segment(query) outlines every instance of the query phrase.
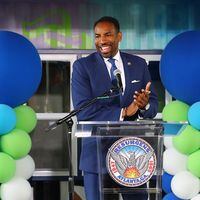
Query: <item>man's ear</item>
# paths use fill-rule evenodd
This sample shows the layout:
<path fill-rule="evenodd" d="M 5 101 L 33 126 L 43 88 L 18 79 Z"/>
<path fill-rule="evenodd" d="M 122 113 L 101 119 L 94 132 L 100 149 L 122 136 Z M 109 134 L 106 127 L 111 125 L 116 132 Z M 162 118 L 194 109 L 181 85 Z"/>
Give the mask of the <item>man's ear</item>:
<path fill-rule="evenodd" d="M 119 43 L 122 39 L 122 32 L 119 32 L 118 35 L 118 37 Z"/>

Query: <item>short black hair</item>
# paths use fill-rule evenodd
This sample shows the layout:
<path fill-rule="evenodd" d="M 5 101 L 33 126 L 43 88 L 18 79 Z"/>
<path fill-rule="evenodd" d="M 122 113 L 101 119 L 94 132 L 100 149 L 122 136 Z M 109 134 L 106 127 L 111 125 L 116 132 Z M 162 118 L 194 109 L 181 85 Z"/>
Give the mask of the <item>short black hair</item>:
<path fill-rule="evenodd" d="M 105 16 L 103 17 L 102 17 L 94 23 L 93 29 L 95 29 L 96 25 L 101 22 L 109 22 L 113 24 L 117 32 L 120 32 L 120 28 L 119 21 L 115 18 L 109 16 Z"/>

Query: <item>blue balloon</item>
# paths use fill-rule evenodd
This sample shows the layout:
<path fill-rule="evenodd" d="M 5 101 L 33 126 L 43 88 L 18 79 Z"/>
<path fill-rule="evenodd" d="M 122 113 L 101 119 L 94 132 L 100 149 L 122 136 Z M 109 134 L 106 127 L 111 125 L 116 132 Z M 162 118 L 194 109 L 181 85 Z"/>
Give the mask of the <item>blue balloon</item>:
<path fill-rule="evenodd" d="M 163 200 L 183 200 L 177 197 L 172 193 L 168 193 L 168 194 L 164 196 Z"/>
<path fill-rule="evenodd" d="M 200 102 L 198 102 L 194 103 L 189 109 L 188 114 L 188 120 L 191 125 L 192 126 L 197 129 L 200 130 Z"/>
<path fill-rule="evenodd" d="M 7 133 L 11 131 L 16 125 L 16 115 L 14 109 L 9 106 L 4 104 L 0 104 L 0 135 L 6 134 Z"/>
<path fill-rule="evenodd" d="M 165 172 L 164 171 L 162 178 L 162 189 L 163 189 L 165 193 L 169 193 L 172 192 L 171 187 L 171 181 L 173 177 L 173 176 Z"/>
<path fill-rule="evenodd" d="M 0 31 L 0 104 L 6 104 L 12 107 L 18 106 L 28 101 L 28 100 L 36 91 L 38 87 L 41 80 L 42 72 L 42 67 L 40 58 L 38 53 L 36 49 L 30 41 L 23 36 L 13 32 L 7 31 Z"/>
<path fill-rule="evenodd" d="M 164 134 L 167 135 L 177 135 L 178 133 L 181 129 L 183 125 L 184 124 L 177 123 L 179 122 L 175 123 L 176 122 L 172 123 L 163 123 L 164 130 Z"/>
<path fill-rule="evenodd" d="M 200 47 L 200 31 L 188 31 L 178 35 L 170 41 L 164 50 L 161 57 L 160 66 L 160 72 L 161 80 L 163 84 L 170 94 L 178 100 L 182 101 L 190 105 L 200 100 L 200 90 L 197 88 L 200 88 L 200 80 L 199 76 L 200 72 L 200 61 L 199 57 Z"/>

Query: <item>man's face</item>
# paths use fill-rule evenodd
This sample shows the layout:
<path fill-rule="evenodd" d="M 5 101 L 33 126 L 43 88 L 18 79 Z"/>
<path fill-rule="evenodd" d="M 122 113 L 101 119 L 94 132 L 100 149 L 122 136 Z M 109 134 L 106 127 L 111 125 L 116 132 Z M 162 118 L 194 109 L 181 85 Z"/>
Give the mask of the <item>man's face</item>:
<path fill-rule="evenodd" d="M 97 50 L 102 56 L 106 58 L 115 56 L 118 50 L 118 45 L 122 38 L 122 33 L 120 32 L 117 33 L 117 32 L 114 25 L 112 23 L 108 22 L 101 22 L 97 24 L 94 29 L 95 37 L 95 45 Z"/>

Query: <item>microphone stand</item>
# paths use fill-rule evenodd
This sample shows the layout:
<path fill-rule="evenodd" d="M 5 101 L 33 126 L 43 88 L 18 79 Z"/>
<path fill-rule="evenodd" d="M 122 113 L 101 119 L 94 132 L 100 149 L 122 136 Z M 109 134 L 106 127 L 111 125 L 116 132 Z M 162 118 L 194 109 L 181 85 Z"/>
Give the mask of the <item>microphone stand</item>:
<path fill-rule="evenodd" d="M 79 113 L 81 111 L 98 101 L 99 99 L 103 99 L 110 98 L 113 96 L 109 96 L 115 91 L 119 91 L 119 88 L 117 87 L 113 87 L 115 88 L 112 88 L 108 91 L 99 96 L 92 99 L 81 106 L 77 109 L 72 110 L 67 116 L 58 120 L 47 128 L 47 129 L 44 130 L 47 131 L 47 132 L 56 128 L 60 125 L 65 122 L 67 126 L 68 131 L 67 138 L 67 143 L 69 155 L 68 154 L 70 163 L 69 168 L 68 187 L 69 196 L 69 200 L 74 200 L 74 183 L 73 170 L 71 154 L 72 146 L 71 140 L 72 136 L 72 128 L 74 123 L 72 119 L 72 117 Z"/>

